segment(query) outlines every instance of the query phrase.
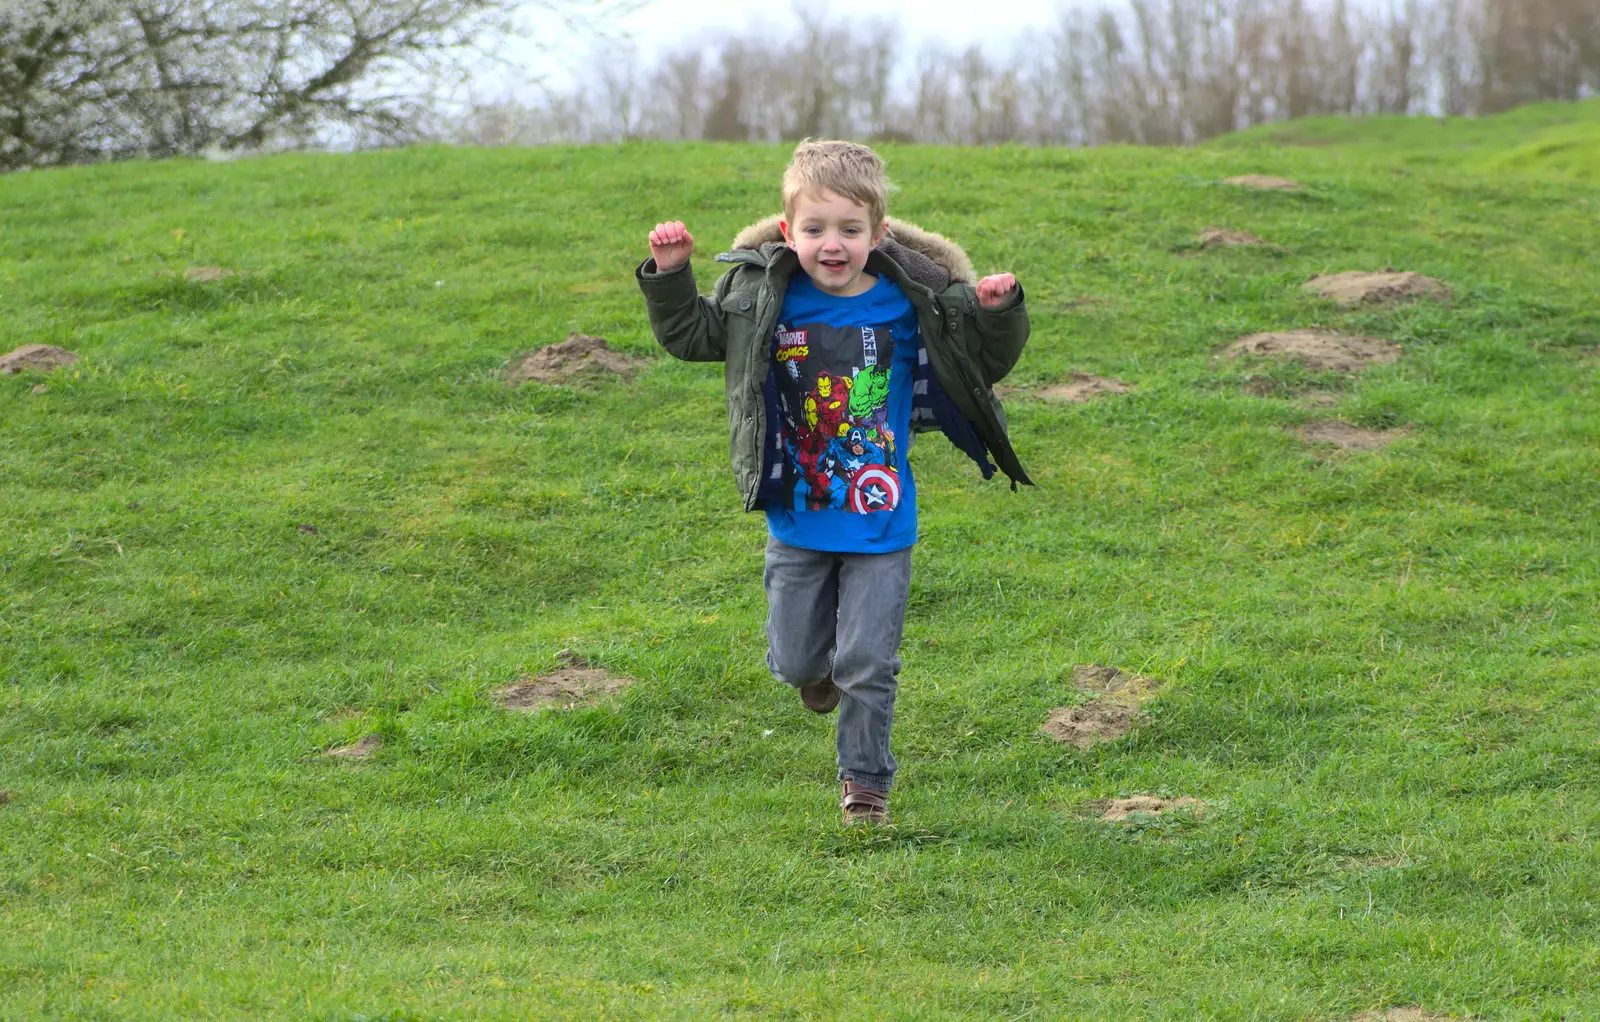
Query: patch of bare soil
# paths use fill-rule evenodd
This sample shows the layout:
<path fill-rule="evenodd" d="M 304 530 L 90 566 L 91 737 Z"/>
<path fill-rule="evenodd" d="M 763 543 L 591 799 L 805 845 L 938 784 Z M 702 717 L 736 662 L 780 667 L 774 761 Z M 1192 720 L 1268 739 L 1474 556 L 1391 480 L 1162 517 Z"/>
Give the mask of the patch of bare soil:
<path fill-rule="evenodd" d="M 1042 729 L 1050 737 L 1080 749 L 1086 749 L 1098 743 L 1119 738 L 1128 733 L 1136 715 L 1133 709 L 1105 700 L 1097 700 L 1080 706 L 1059 707 L 1051 710 Z"/>
<path fill-rule="evenodd" d="M 366 760 L 381 747 L 381 740 L 375 735 L 369 735 L 352 744 L 328 750 L 323 755 L 328 757 L 352 760 Z"/>
<path fill-rule="evenodd" d="M 1352 373 L 1361 371 L 1368 365 L 1396 361 L 1404 351 L 1395 343 L 1379 338 L 1313 330 L 1259 333 L 1242 337 L 1226 346 L 1220 354 L 1230 357 L 1255 356 L 1295 359 L 1310 369 Z"/>
<path fill-rule="evenodd" d="M 635 361 L 622 353 L 611 349 L 605 339 L 581 334 L 575 331 L 564 341 L 528 352 L 513 359 L 502 371 L 502 379 L 511 386 L 532 380 L 552 385 L 610 376 L 630 377 L 635 370 Z"/>
<path fill-rule="evenodd" d="M 1396 869 L 1404 867 L 1411 863 L 1410 857 L 1403 855 L 1370 856 L 1357 860 L 1361 867 L 1369 869 Z"/>
<path fill-rule="evenodd" d="M 1073 372 L 1067 381 L 1049 385 L 1032 391 L 1020 388 L 1003 388 L 999 391 L 1002 397 L 1022 397 L 1054 403 L 1085 403 L 1103 396 L 1129 393 L 1134 386 L 1114 378 L 1097 377 L 1089 374 Z"/>
<path fill-rule="evenodd" d="M 1203 815 L 1205 804 L 1202 800 L 1190 797 L 1167 798 L 1151 795 L 1137 795 L 1126 798 L 1109 800 L 1098 819 L 1104 822 L 1121 822 L 1136 814 L 1160 815 L 1175 811 L 1191 811 L 1197 818 Z"/>
<path fill-rule="evenodd" d="M 1309 408 L 1324 408 L 1336 405 L 1341 396 L 1333 391 L 1323 390 L 1298 391 L 1286 384 L 1268 377 L 1252 376 L 1245 381 L 1242 387 L 1243 392 L 1255 397 L 1292 399 L 1298 405 Z"/>
<path fill-rule="evenodd" d="M 1156 679 L 1122 670 L 1113 666 L 1095 664 L 1074 666 L 1071 676 L 1074 687 L 1096 697 L 1083 705 L 1058 707 L 1050 711 L 1042 730 L 1051 737 L 1080 749 L 1124 736 L 1136 721 L 1138 708 L 1158 693 L 1160 683 Z"/>
<path fill-rule="evenodd" d="M 632 679 L 611 675 L 604 669 L 574 665 L 561 668 L 551 673 L 521 680 L 498 690 L 495 698 L 504 709 L 522 712 L 531 712 L 550 707 L 568 709 L 592 703 L 634 684 Z"/>
<path fill-rule="evenodd" d="M 1339 402 L 1339 395 L 1331 391 L 1311 391 L 1295 395 L 1294 400 L 1296 404 L 1309 409 L 1331 408 Z"/>
<path fill-rule="evenodd" d="M 1281 191 L 1299 190 L 1301 186 L 1298 182 L 1285 178 L 1252 174 L 1226 178 L 1223 183 L 1252 190 Z"/>
<path fill-rule="evenodd" d="M 1331 445 L 1346 450 L 1379 450 L 1409 433 L 1413 427 L 1408 426 L 1393 430 L 1368 430 L 1337 420 L 1321 420 L 1303 425 L 1296 430 L 1298 436 L 1307 443 Z"/>
<path fill-rule="evenodd" d="M 159 278 L 170 279 L 181 277 L 189 282 L 200 283 L 209 283 L 224 279 L 243 275 L 241 271 L 218 266 L 189 266 L 180 271 L 175 269 L 165 269 L 157 270 L 155 275 Z"/>
<path fill-rule="evenodd" d="M 1451 290 L 1441 281 L 1413 272 L 1399 272 L 1389 271 L 1372 273 L 1353 271 L 1324 276 L 1318 276 L 1303 285 L 1304 289 L 1330 299 L 1347 309 L 1366 305 L 1386 305 L 1419 298 L 1449 299 Z"/>
<path fill-rule="evenodd" d="M 1207 228 L 1198 234 L 1195 240 L 1205 249 L 1224 247 L 1248 247 L 1264 245 L 1265 241 L 1252 233 L 1221 228 Z"/>
<path fill-rule="evenodd" d="M 1398 1007 L 1377 1011 L 1368 1011 L 1352 1017 L 1351 1022 L 1452 1022 L 1452 1018 L 1429 1013 L 1418 1007 Z"/>
<path fill-rule="evenodd" d="M 72 364 L 79 359 L 75 353 L 59 347 L 41 344 L 23 345 L 0 357 L 0 373 L 9 374 L 16 374 L 28 371 L 51 371 Z"/>
<path fill-rule="evenodd" d="M 1135 708 L 1155 696 L 1159 692 L 1160 682 L 1153 678 L 1125 671 L 1113 666 L 1093 664 L 1075 666 L 1072 671 L 1071 679 L 1077 689 L 1090 694 L 1106 697 Z"/>
<path fill-rule="evenodd" d="M 17 797 L 16 793 L 5 789 L 0 789 L 0 807 L 16 799 Z"/>

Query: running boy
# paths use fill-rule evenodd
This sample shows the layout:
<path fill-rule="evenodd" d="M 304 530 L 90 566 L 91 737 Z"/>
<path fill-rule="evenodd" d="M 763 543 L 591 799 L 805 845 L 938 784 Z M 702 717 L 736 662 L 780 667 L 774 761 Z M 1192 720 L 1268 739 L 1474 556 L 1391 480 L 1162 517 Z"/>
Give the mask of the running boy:
<path fill-rule="evenodd" d="M 991 389 L 1017 361 L 1029 332 L 1021 288 L 1009 272 L 977 280 L 968 257 L 949 240 L 885 216 L 887 184 L 881 159 L 864 145 L 810 140 L 797 147 L 782 182 L 782 214 L 747 227 L 717 260 L 733 264 L 709 297 L 699 297 L 689 262 L 694 242 L 683 222 L 661 222 L 649 234 L 651 256 L 636 271 L 657 341 L 680 360 L 724 362 L 733 470 L 747 510 L 764 510 L 770 527 L 764 582 L 769 604 L 767 664 L 775 678 L 797 688 L 804 706 L 820 714 L 839 708 L 837 755 L 844 822 L 883 821 L 896 764 L 889 746 L 913 546 L 918 538 L 916 491 L 907 455 L 913 431 L 940 430 L 991 478 L 997 466 L 1016 484 L 1029 482 L 1008 440 L 1002 410 Z"/>

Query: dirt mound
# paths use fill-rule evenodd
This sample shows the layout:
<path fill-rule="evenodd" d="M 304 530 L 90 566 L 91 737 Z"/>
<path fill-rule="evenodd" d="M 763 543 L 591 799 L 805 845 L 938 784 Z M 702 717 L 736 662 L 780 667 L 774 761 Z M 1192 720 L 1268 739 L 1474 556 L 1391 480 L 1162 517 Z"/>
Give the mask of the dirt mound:
<path fill-rule="evenodd" d="M 1222 183 L 1253 190 L 1282 191 L 1300 190 L 1301 186 L 1298 182 L 1285 178 L 1250 174 L 1226 178 Z"/>
<path fill-rule="evenodd" d="M 1452 1022 L 1451 1017 L 1432 1014 L 1416 1007 L 1399 1007 L 1378 1011 L 1368 1011 L 1352 1017 L 1350 1022 Z"/>
<path fill-rule="evenodd" d="M 1345 450 L 1374 450 L 1381 449 L 1410 432 L 1412 427 L 1408 426 L 1399 429 L 1381 431 L 1364 429 L 1339 420 L 1320 420 L 1299 427 L 1295 432 L 1306 443 L 1332 445 Z"/>
<path fill-rule="evenodd" d="M 1404 351 L 1399 345 L 1379 338 L 1349 335 L 1315 330 L 1258 333 L 1242 337 L 1226 346 L 1221 353 L 1229 357 L 1256 356 L 1295 359 L 1310 369 L 1354 373 L 1370 365 L 1396 361 Z"/>
<path fill-rule="evenodd" d="M 1209 228 L 1199 233 L 1195 239 L 1202 248 L 1208 249 L 1222 247 L 1247 247 L 1264 245 L 1265 241 L 1259 237 L 1248 232 L 1219 228 Z"/>
<path fill-rule="evenodd" d="M 1368 304 L 1385 305 L 1407 300 L 1426 297 L 1448 299 L 1451 295 L 1450 289 L 1441 281 L 1413 272 L 1383 272 L 1373 273 L 1352 271 L 1326 276 L 1318 276 L 1303 285 L 1303 289 L 1333 300 L 1343 307 L 1352 308 Z"/>
<path fill-rule="evenodd" d="M 1080 749 L 1086 749 L 1098 743 L 1119 738 L 1128 733 L 1136 716 L 1133 709 L 1105 700 L 1097 700 L 1080 706 L 1059 707 L 1051 710 L 1042 729 L 1050 737 Z"/>
<path fill-rule="evenodd" d="M 1035 391 L 1032 396 L 1039 400 L 1060 403 L 1084 403 L 1104 395 L 1127 394 L 1133 389 L 1132 385 L 1117 379 L 1099 377 L 1074 371 L 1066 382 L 1051 385 Z"/>
<path fill-rule="evenodd" d="M 1138 708 L 1159 693 L 1160 683 L 1156 679 L 1122 670 L 1113 666 L 1094 664 L 1074 666 L 1070 678 L 1079 691 L 1097 697 L 1082 705 L 1058 707 L 1050 711 L 1042 730 L 1051 737 L 1081 749 L 1126 735 L 1136 721 Z"/>
<path fill-rule="evenodd" d="M 603 669 L 573 665 L 529 679 L 524 679 L 502 688 L 496 692 L 496 700 L 503 709 L 530 712 L 550 707 L 568 709 L 592 703 L 607 695 L 617 692 L 633 684 L 632 679 L 613 676 Z"/>
<path fill-rule="evenodd" d="M 381 747 L 381 741 L 376 735 L 369 735 L 352 744 L 328 750 L 322 756 L 327 757 L 355 760 L 363 760 L 368 758 Z"/>
<path fill-rule="evenodd" d="M 47 372 L 72 364 L 79 359 L 75 353 L 59 347 L 41 344 L 27 344 L 19 347 L 0 357 L 0 373 L 9 374 L 16 374 L 28 371 L 38 371 Z"/>
<path fill-rule="evenodd" d="M 1203 815 L 1205 804 L 1202 800 L 1190 797 L 1167 798 L 1151 795 L 1137 795 L 1126 798 L 1114 799 L 1104 804 L 1104 810 L 1098 818 L 1103 822 L 1121 822 L 1136 814 L 1160 815 L 1175 811 L 1192 811 L 1197 818 Z"/>
<path fill-rule="evenodd" d="M 575 331 L 564 341 L 525 353 L 513 359 L 502 371 L 502 379 L 511 386 L 532 380 L 552 385 L 614 375 L 630 378 L 635 369 L 635 361 L 622 353 L 611 349 L 605 339 L 581 334 Z"/>

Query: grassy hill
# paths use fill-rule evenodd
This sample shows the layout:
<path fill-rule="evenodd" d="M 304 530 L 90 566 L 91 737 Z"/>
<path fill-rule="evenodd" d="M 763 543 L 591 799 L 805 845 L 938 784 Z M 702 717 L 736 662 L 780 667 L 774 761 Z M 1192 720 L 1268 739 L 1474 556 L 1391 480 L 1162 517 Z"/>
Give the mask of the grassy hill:
<path fill-rule="evenodd" d="M 631 273 L 655 220 L 689 221 L 703 290 L 720 271 L 709 256 L 775 203 L 784 147 L 696 145 L 485 151 L 441 149 L 82 168 L 0 178 L 0 350 L 47 342 L 79 353 L 76 366 L 0 379 L 0 1018 L 1113 1018 L 1342 1019 L 1391 1006 L 1505 1021 L 1600 1014 L 1600 446 L 1600 189 L 1585 174 L 1522 173 L 1530 146 L 1584 126 L 1593 105 L 1535 131 L 1486 121 L 1470 165 L 1415 154 L 1412 132 L 1315 122 L 1191 151 L 888 148 L 896 214 L 962 241 L 982 271 L 1014 270 L 1028 289 L 1034 337 L 1010 383 L 1026 392 L 1082 370 L 1135 384 L 1133 392 L 1072 406 L 1013 396 L 1011 434 L 1038 487 L 1009 493 L 935 436 L 914 448 L 922 510 L 897 726 L 896 827 L 839 829 L 830 729 L 762 668 L 761 518 L 740 513 L 727 469 L 721 367 L 673 362 L 654 347 Z M 1131 735 L 1080 752 L 1040 733 L 1050 708 L 1082 701 L 1073 667 L 1112 664 L 1160 682 Z M 1256 330 L 1332 327 L 1400 343 L 1404 357 L 1354 375 L 1216 358 L 1218 347 Z M 497 374 L 507 359 L 575 329 L 649 362 L 631 381 L 507 388 Z M 495 704 L 496 689 L 576 656 L 636 683 L 594 706 L 515 715 Z M 1344 311 L 1300 288 L 1314 274 L 1389 266 L 1442 278 L 1452 299 Z M 1294 431 L 1332 416 L 1368 430 L 1407 430 L 1382 451 L 1335 451 Z M 1202 798 L 1205 811 L 1101 823 L 1103 801 L 1137 793 Z M 1202 251 L 1191 239 L 1207 226 L 1254 231 L 1270 245 Z M 1218 183 L 1246 172 L 1293 177 L 1302 191 L 1258 194 Z M 321 755 L 371 736 L 382 744 L 365 759 Z"/>
<path fill-rule="evenodd" d="M 1363 118 L 1313 117 L 1265 126 L 1215 140 L 1207 145 L 1224 150 L 1257 145 L 1334 147 L 1340 159 L 1357 162 L 1379 162 L 1404 167 L 1452 170 L 1479 175 L 1532 176 L 1590 184 L 1600 183 L 1600 97 L 1583 102 L 1534 104 L 1484 118 L 1417 118 L 1390 116 Z"/>

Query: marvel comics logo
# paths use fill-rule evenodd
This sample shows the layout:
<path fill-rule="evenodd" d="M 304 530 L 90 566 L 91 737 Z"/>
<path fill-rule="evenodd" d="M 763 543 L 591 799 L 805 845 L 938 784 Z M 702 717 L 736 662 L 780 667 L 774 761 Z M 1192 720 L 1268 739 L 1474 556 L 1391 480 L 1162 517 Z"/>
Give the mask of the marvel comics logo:
<path fill-rule="evenodd" d="M 807 335 L 805 330 L 776 332 L 777 349 L 775 357 L 780 362 L 807 358 L 809 352 Z"/>

